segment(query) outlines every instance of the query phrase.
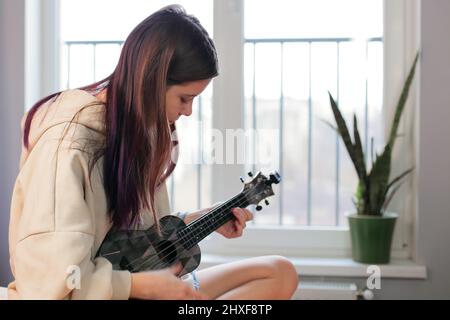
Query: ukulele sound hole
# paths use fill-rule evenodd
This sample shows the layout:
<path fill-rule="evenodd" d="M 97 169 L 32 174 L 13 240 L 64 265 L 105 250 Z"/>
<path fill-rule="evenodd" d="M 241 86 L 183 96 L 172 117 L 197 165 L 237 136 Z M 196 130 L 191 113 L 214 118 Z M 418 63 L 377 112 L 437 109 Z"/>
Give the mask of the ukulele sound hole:
<path fill-rule="evenodd" d="M 157 254 L 159 258 L 164 264 L 168 265 L 173 263 L 176 259 L 177 255 L 177 251 L 175 246 L 172 242 L 165 240 L 163 240 L 156 244 L 155 248 L 157 252 Z"/>

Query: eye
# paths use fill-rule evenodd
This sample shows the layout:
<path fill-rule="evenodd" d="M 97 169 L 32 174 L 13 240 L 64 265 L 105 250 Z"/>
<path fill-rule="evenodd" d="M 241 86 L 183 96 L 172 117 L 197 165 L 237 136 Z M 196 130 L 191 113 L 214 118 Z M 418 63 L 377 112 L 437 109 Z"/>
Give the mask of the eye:
<path fill-rule="evenodd" d="M 186 104 L 192 101 L 194 99 L 187 99 L 183 97 L 181 97 L 181 102 L 184 104 Z"/>

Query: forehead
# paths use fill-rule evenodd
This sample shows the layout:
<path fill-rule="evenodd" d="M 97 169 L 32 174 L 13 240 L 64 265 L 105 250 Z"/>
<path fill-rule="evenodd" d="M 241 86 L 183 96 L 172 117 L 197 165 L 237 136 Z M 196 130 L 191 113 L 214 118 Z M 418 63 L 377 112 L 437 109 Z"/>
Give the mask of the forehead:
<path fill-rule="evenodd" d="M 201 93 L 204 90 L 211 80 L 212 79 L 208 79 L 204 80 L 200 80 L 188 82 L 173 86 L 173 89 L 179 93 L 189 95 L 197 95 Z"/>

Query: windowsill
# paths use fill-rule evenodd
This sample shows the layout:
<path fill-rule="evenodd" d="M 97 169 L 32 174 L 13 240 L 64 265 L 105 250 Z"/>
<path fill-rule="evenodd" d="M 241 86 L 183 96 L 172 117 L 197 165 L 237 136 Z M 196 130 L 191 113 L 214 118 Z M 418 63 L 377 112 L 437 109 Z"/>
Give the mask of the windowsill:
<path fill-rule="evenodd" d="M 358 263 L 348 258 L 295 258 L 287 257 L 294 265 L 297 271 L 300 276 L 317 276 L 340 277 L 361 277 L 365 278 L 369 275 L 367 272 L 367 264 Z M 427 273 L 426 266 L 418 264 L 410 260 L 393 259 L 389 264 L 383 265 L 379 265 L 382 278 L 409 279 L 427 279 Z M 241 260 L 248 257 L 244 256 L 229 256 L 221 255 L 203 254 L 200 269 L 213 266 L 219 264 Z"/>

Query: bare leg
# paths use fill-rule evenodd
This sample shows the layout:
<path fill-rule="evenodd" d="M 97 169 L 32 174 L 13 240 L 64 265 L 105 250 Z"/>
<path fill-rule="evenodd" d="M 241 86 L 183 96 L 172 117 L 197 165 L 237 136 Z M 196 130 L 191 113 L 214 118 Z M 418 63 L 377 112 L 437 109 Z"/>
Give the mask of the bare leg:
<path fill-rule="evenodd" d="M 213 299 L 228 299 L 232 300 L 247 299 L 290 299 L 297 287 L 298 283 L 298 276 L 294 267 L 290 261 L 283 257 L 279 256 L 262 256 L 203 269 L 196 273 L 200 283 L 200 290 Z"/>

